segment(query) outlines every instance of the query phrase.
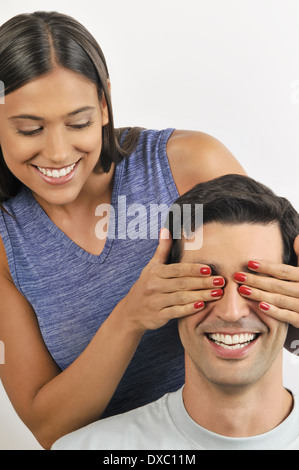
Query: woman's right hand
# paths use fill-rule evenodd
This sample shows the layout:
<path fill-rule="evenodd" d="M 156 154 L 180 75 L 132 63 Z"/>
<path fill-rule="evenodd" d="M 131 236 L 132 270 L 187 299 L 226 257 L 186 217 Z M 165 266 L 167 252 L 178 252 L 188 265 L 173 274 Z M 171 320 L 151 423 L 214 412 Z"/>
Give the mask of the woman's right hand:
<path fill-rule="evenodd" d="M 168 237 L 160 234 L 159 244 L 153 257 L 143 270 L 139 278 L 126 296 L 121 302 L 127 316 L 141 332 L 156 329 L 166 324 L 170 319 L 178 318 L 196 313 L 204 308 L 204 302 L 218 300 L 223 294 L 224 278 L 219 276 L 212 276 L 210 267 L 197 263 L 184 263 L 166 264 L 172 245 L 171 236 Z"/>

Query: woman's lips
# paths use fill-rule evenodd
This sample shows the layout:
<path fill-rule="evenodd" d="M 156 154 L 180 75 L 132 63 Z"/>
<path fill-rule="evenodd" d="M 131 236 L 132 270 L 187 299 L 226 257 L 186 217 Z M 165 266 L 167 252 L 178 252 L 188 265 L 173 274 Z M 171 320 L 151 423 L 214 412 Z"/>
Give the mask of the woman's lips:
<path fill-rule="evenodd" d="M 62 185 L 67 183 L 72 180 L 75 175 L 78 166 L 81 159 L 73 164 L 65 167 L 59 168 L 49 168 L 33 166 L 33 167 L 42 180 L 47 183 L 51 185 Z"/>

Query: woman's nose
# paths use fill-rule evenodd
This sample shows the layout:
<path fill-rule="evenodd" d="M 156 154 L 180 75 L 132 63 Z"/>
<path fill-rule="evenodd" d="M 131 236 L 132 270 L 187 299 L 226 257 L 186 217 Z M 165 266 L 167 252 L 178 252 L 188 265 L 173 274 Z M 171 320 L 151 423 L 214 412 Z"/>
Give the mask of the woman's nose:
<path fill-rule="evenodd" d="M 69 158 L 72 153 L 72 148 L 69 137 L 66 131 L 62 130 L 55 130 L 55 132 L 49 132 L 46 141 L 46 147 L 44 150 L 44 154 L 48 161 L 57 164 L 64 164 L 65 162 L 69 163 Z"/>
<path fill-rule="evenodd" d="M 247 316 L 250 312 L 250 308 L 248 299 L 241 296 L 238 291 L 239 285 L 233 281 L 228 281 L 225 287 L 223 295 L 221 299 L 215 302 L 214 310 L 214 314 L 215 314 L 222 319 L 227 322 L 236 322 L 241 318 Z"/>

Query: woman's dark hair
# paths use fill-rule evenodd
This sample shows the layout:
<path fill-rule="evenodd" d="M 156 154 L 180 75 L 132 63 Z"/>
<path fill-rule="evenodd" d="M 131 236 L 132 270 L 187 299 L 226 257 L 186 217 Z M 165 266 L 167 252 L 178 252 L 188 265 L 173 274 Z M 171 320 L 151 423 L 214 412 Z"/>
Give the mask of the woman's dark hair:
<path fill-rule="evenodd" d="M 10 19 L 0 27 L 0 79 L 4 84 L 4 91 L 6 95 L 16 90 L 32 80 L 50 72 L 58 65 L 83 75 L 96 84 L 100 102 L 104 94 L 107 105 L 109 116 L 109 123 L 103 127 L 102 148 L 99 163 L 106 173 L 110 170 L 112 162 L 118 163 L 132 152 L 137 142 L 141 129 L 135 128 L 114 129 L 112 108 L 108 83 L 109 75 L 105 58 L 101 49 L 97 42 L 84 26 L 70 16 L 54 12 L 44 12 L 38 11 L 30 14 L 20 14 Z M 0 207 L 2 202 L 17 194 L 22 183 L 11 173 L 6 164 L 0 146 Z"/>
<path fill-rule="evenodd" d="M 297 266 L 297 257 L 293 247 L 294 240 L 299 233 L 299 215 L 288 200 L 278 196 L 268 187 L 246 176 L 230 174 L 197 185 L 176 200 L 175 205 L 179 206 L 180 210 L 174 210 L 170 207 L 165 226 L 169 228 L 171 235 L 178 232 L 178 226 L 180 230 L 180 237 L 173 237 L 173 244 L 168 263 L 180 262 L 183 250 L 182 236 L 183 230 L 188 233 L 184 226 L 183 211 L 183 205 L 190 205 L 191 213 L 189 224 L 193 233 L 199 227 L 200 223 L 219 222 L 223 224 L 239 224 L 243 223 L 266 224 L 277 223 L 280 229 L 284 245 L 283 263 Z M 203 205 L 202 219 L 195 217 L 195 213 L 200 204 Z"/>

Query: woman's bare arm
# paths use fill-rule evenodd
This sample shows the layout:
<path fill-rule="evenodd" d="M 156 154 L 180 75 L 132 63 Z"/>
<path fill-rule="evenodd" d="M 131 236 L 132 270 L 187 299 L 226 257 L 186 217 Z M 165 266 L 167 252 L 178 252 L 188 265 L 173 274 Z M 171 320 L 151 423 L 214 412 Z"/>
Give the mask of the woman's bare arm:
<path fill-rule="evenodd" d="M 0 337 L 5 345 L 5 364 L 0 366 L 1 379 L 15 410 L 43 447 L 48 448 L 61 436 L 79 428 L 99 418 L 107 406 L 145 331 L 163 326 L 171 319 L 196 313 L 204 307 L 204 302 L 216 300 L 211 294 L 214 289 L 214 277 L 201 271 L 202 265 L 183 263 L 171 265 L 165 264 L 171 247 L 171 239 L 161 239 L 155 254 L 127 295 L 116 307 L 102 325 L 81 355 L 62 373 L 51 357 L 43 342 L 34 311 L 12 282 L 9 272 L 2 242 L 0 246 L 1 257 L 0 268 Z"/>
<path fill-rule="evenodd" d="M 0 265 L 0 337 L 5 346 L 5 364 L 0 366 L 1 379 L 8 395 L 17 413 L 33 433 L 44 448 L 49 448 L 57 438 L 98 418 L 105 409 L 132 357 L 142 335 L 141 329 L 133 328 L 131 322 L 125 321 L 120 304 L 103 324 L 89 345 L 77 360 L 62 373 L 51 357 L 42 339 L 35 313 L 30 305 L 16 288 L 11 279 L 3 245 L 1 240 L 0 245 L 1 260 Z"/>

